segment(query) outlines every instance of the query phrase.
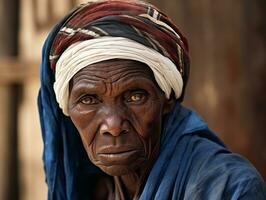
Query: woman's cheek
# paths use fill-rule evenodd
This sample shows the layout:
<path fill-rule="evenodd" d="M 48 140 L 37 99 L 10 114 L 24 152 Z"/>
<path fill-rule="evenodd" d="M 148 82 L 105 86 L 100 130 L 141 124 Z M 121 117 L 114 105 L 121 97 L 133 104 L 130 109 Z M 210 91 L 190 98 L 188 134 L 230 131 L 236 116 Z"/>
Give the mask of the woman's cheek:
<path fill-rule="evenodd" d="M 80 109 L 74 109 L 69 112 L 71 119 L 78 131 L 83 141 L 84 144 L 85 142 L 88 146 L 91 143 L 94 137 L 97 130 L 97 114 L 96 110 L 85 110 L 81 111 Z"/>
<path fill-rule="evenodd" d="M 151 101 L 150 103 L 141 109 L 136 111 L 135 112 L 136 117 L 133 118 L 137 120 L 136 127 L 138 130 L 137 131 L 140 135 L 142 137 L 145 139 L 146 139 L 153 135 L 155 136 L 156 135 L 162 130 L 160 130 L 161 124 L 161 113 L 162 109 L 161 108 L 161 104 L 156 101 Z"/>

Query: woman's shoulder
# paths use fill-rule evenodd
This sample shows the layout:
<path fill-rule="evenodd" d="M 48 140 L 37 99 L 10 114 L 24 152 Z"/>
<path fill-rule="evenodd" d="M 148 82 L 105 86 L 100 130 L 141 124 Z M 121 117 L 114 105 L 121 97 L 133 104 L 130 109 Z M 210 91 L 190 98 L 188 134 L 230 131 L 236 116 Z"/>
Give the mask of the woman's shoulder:
<path fill-rule="evenodd" d="M 245 158 L 237 154 L 232 152 L 220 143 L 216 143 L 215 138 L 209 138 L 207 133 L 202 132 L 194 134 L 192 138 L 193 148 L 191 155 L 193 157 L 190 170 L 190 177 L 187 184 L 187 195 L 190 197 L 185 199 L 251 199 L 262 200 L 266 199 L 266 186 L 264 181 L 253 165 Z M 197 197 L 203 197 L 201 198 L 195 198 Z"/>

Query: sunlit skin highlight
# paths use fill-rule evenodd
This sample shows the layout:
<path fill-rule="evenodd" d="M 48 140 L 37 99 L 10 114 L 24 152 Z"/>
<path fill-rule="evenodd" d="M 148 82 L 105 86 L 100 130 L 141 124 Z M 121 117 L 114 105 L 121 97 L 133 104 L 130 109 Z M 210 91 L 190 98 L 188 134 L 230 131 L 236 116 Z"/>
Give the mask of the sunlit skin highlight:
<path fill-rule="evenodd" d="M 128 196 L 132 197 L 137 194 L 138 187 L 145 178 L 158 154 L 160 139 L 162 120 L 163 116 L 170 111 L 174 104 L 174 100 L 168 100 L 155 81 L 152 71 L 144 64 L 135 61 L 125 60 L 110 60 L 88 66 L 79 71 L 73 78 L 70 83 L 69 112 L 71 119 L 78 130 L 84 146 L 89 157 L 92 162 L 106 173 L 115 177 L 119 177 L 125 187 Z"/>

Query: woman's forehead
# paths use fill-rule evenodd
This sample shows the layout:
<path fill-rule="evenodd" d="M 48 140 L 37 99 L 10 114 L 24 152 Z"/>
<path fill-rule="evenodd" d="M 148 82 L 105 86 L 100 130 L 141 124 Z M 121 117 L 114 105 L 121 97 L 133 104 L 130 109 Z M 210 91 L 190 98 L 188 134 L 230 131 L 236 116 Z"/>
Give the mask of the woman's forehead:
<path fill-rule="evenodd" d="M 78 72 L 72 79 L 69 86 L 70 92 L 72 95 L 83 91 L 89 92 L 95 94 L 113 96 L 119 95 L 128 90 L 137 89 L 143 89 L 151 93 L 162 93 L 162 92 L 155 79 L 153 73 L 149 67 L 142 63 L 134 61 L 122 60 L 111 60 L 87 66 Z"/>
<path fill-rule="evenodd" d="M 101 80 L 105 82 L 112 82 L 116 81 L 120 79 L 133 78 L 146 78 L 152 80 L 150 81 L 155 81 L 153 73 L 150 68 L 146 65 L 140 62 L 132 60 L 115 59 L 113 60 L 109 60 L 93 64 L 86 67 L 82 69 L 73 76 L 73 82 L 75 85 L 75 82 L 85 79 L 97 80 Z"/>

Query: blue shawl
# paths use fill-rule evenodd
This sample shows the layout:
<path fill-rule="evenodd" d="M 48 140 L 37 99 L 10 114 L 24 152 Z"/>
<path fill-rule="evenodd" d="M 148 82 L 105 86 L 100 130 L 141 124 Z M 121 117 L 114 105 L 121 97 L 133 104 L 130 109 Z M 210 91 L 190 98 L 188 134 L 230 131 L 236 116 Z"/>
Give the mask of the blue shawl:
<path fill-rule="evenodd" d="M 208 200 L 229 199 L 233 200 L 240 199 L 247 199 L 266 200 L 266 190 L 265 183 L 252 165 L 246 160 L 240 156 L 230 152 L 217 137 L 208 128 L 206 124 L 196 113 L 177 104 L 174 110 L 164 118 L 161 140 L 160 153 L 140 193 L 140 200 L 156 199 L 160 200 L 179 199 L 191 200 L 196 199 Z M 54 74 L 49 66 L 49 54 L 52 41 L 62 24 L 68 17 L 68 16 L 59 24 L 58 24 L 49 35 L 45 43 L 43 48 L 41 68 L 41 86 L 38 98 L 38 103 L 44 146 L 43 160 L 48 188 L 48 200 L 75 200 L 90 199 L 91 189 L 94 183 L 94 177 L 98 174 L 104 174 L 99 169 L 90 162 L 82 145 L 76 129 L 70 119 L 62 114 L 55 99 L 55 95 L 53 90 Z"/>

